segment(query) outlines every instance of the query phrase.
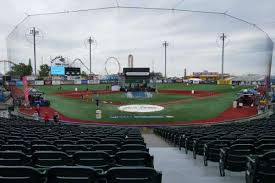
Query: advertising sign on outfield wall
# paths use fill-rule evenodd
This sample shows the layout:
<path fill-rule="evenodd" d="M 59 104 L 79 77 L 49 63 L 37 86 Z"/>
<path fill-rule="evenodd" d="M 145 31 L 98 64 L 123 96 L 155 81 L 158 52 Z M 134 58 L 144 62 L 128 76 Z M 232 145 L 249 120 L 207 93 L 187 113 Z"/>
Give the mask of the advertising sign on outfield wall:
<path fill-rule="evenodd" d="M 81 84 L 88 84 L 88 80 L 81 80 Z"/>
<path fill-rule="evenodd" d="M 45 80 L 44 83 L 46 85 L 52 85 L 52 81 L 50 80 Z"/>
<path fill-rule="evenodd" d="M 29 81 L 33 81 L 38 77 L 34 76 L 25 76 L 28 82 Z"/>
<path fill-rule="evenodd" d="M 91 84 L 100 84 L 100 81 L 98 80 L 89 80 L 88 83 Z"/>
<path fill-rule="evenodd" d="M 65 80 L 60 82 L 62 83 L 60 84 L 65 85 L 73 85 L 74 84 L 74 80 Z"/>
<path fill-rule="evenodd" d="M 21 81 L 16 81 L 16 86 L 23 86 L 23 82 Z"/>
<path fill-rule="evenodd" d="M 74 80 L 74 84 L 76 85 L 80 85 L 81 84 L 81 80 Z"/>
<path fill-rule="evenodd" d="M 61 81 L 59 80 L 53 80 L 52 83 L 52 85 L 60 85 L 61 83 Z"/>
<path fill-rule="evenodd" d="M 29 80 L 31 81 L 27 81 L 29 86 L 31 86 L 35 85 L 35 81 L 33 80 Z"/>
<path fill-rule="evenodd" d="M 37 80 L 33 83 L 37 86 L 43 86 L 44 85 L 44 81 L 42 80 Z"/>
<path fill-rule="evenodd" d="M 14 81 L 10 81 L 8 82 L 10 86 L 15 86 L 16 85 L 16 81 L 12 80 Z"/>

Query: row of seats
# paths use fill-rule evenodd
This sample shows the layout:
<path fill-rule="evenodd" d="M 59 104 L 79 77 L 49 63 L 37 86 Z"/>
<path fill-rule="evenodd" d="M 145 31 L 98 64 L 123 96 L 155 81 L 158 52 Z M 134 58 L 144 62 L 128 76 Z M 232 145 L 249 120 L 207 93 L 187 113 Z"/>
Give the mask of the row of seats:
<path fill-rule="evenodd" d="M 202 155 L 204 164 L 206 167 L 208 165 L 208 161 L 219 162 L 219 171 L 221 176 L 225 176 L 225 170 L 240 172 L 238 171 L 246 171 L 247 175 L 247 182 L 252 180 L 261 182 L 263 180 L 275 180 L 275 164 L 274 160 L 275 156 L 275 121 L 274 117 L 267 119 L 252 120 L 248 122 L 223 124 L 207 126 L 196 126 L 174 127 L 163 127 L 155 128 L 154 132 L 165 140 L 180 148 L 178 149 L 185 148 L 185 152 L 192 151 L 193 153 L 193 157 L 195 160 L 197 155 Z M 251 166 L 254 162 L 254 167 L 260 167 L 262 169 L 254 168 L 254 173 L 248 172 L 252 170 Z M 265 166 L 265 168 L 260 166 L 260 164 Z M 256 175 L 251 178 L 252 174 Z M 256 159 L 259 161 L 254 161 Z"/>
<path fill-rule="evenodd" d="M 62 151 L 67 153 L 71 155 L 78 151 L 103 151 L 108 153 L 111 155 L 113 155 L 121 151 L 135 150 L 144 151 L 148 152 L 149 150 L 146 146 L 138 144 L 134 144 L 124 145 L 120 147 L 119 147 L 114 144 L 99 144 L 93 145 L 89 144 L 75 145 L 61 145 L 63 146 L 46 145 L 42 144 L 38 145 L 33 145 L 29 148 L 24 145 L 12 145 L 8 144 L 10 145 L 0 145 L 0 151 L 20 151 L 25 153 L 26 154 L 30 155 L 37 151 Z"/>
<path fill-rule="evenodd" d="M 115 156 L 111 156 L 105 152 L 99 151 L 80 151 L 76 152 L 72 157 L 63 152 L 57 151 L 39 151 L 35 152 L 32 156 L 28 156 L 21 152 L 13 151 L 0 151 L 0 166 L 26 166 L 26 165 L 35 167 L 40 168 L 47 168 L 53 166 L 60 166 L 62 165 L 73 166 L 73 165 L 78 166 L 79 165 L 92 167 L 99 170 L 106 170 L 112 167 L 121 166 L 131 166 L 154 167 L 153 158 L 148 152 L 140 151 L 124 151 L 118 152 Z"/>
<path fill-rule="evenodd" d="M 154 161 L 138 128 L 132 128 L 105 126 L 72 125 L 60 124 L 61 125 L 45 124 L 15 116 L 11 119 L 0 119 L 0 182 L 15 183 L 41 183 L 39 182 L 48 183 L 84 183 L 88 182 L 103 183 L 161 183 L 162 174 L 154 169 Z"/>
<path fill-rule="evenodd" d="M 118 167 L 109 169 L 107 172 L 99 173 L 95 170 L 91 168 L 87 167 L 79 166 L 55 166 L 50 168 L 45 172 L 40 172 L 35 169 L 31 167 L 23 166 L 4 166 L 6 167 L 0 166 L 0 182 L 7 183 L 102 183 L 161 183 L 162 174 L 156 171 L 152 168 L 144 167 Z"/>

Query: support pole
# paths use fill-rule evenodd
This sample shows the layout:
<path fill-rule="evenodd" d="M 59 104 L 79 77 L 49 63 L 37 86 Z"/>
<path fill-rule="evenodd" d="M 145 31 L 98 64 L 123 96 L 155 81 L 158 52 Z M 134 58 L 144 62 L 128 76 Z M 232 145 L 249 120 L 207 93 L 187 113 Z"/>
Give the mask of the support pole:
<path fill-rule="evenodd" d="M 88 40 L 89 46 L 89 59 L 90 65 L 89 70 L 91 76 L 92 73 L 92 68 L 91 70 L 92 65 L 91 56 L 91 49 L 92 39 L 90 36 Z"/>
<path fill-rule="evenodd" d="M 165 80 L 167 77 L 167 49 L 168 43 L 166 40 L 163 44 L 163 45 L 165 49 Z"/>
<path fill-rule="evenodd" d="M 221 34 L 223 35 L 219 38 L 222 40 L 222 61 L 221 76 L 222 81 L 224 78 L 224 55 L 225 41 L 226 37 L 224 33 Z"/>
<path fill-rule="evenodd" d="M 35 77 L 37 73 L 36 72 L 36 30 L 34 26 L 32 32 L 33 30 L 33 40 L 34 44 L 33 42 L 34 48 L 33 46 L 34 52 L 34 73 Z"/>

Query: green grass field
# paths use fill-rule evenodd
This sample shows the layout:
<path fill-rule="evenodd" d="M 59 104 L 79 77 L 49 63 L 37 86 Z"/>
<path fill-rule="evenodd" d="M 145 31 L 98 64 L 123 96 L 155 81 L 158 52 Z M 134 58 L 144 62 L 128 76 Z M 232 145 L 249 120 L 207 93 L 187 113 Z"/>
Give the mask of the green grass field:
<path fill-rule="evenodd" d="M 125 104 L 156 104 L 181 99 L 192 99 L 186 102 L 167 105 L 164 110 L 152 113 L 132 113 L 122 112 L 118 110 L 117 106 L 110 104 L 101 103 L 101 109 L 104 117 L 98 121 L 121 123 L 125 123 L 129 122 L 141 124 L 174 122 L 199 120 L 212 118 L 217 116 L 231 106 L 232 106 L 232 102 L 236 97 L 236 93 L 243 89 L 240 87 L 233 88 L 231 86 L 219 85 L 191 85 L 187 86 L 182 84 L 159 84 L 158 89 L 194 90 L 213 91 L 221 93 L 221 95 L 209 97 L 203 99 L 199 99 L 191 96 L 181 95 L 161 94 L 157 94 L 151 99 L 146 100 L 134 99 L 127 99 L 124 94 L 119 93 L 115 94 L 101 95 L 100 98 L 101 101 L 106 100 L 106 101 L 119 102 Z M 42 86 L 37 88 L 46 93 L 46 98 L 51 101 L 51 107 L 52 107 L 66 116 L 73 118 L 87 120 L 95 120 L 95 113 L 96 107 L 95 102 L 86 102 L 79 99 L 68 98 L 54 95 L 55 93 L 60 92 L 57 86 Z M 83 85 L 73 86 L 67 85 L 69 86 L 62 86 L 62 91 L 74 91 L 75 86 L 80 90 L 86 90 L 87 86 L 90 90 L 101 89 L 105 89 L 107 85 Z M 166 117 L 167 116 L 173 116 L 173 118 L 156 118 L 152 119 L 124 118 L 112 118 L 113 116 L 135 116 L 150 115 Z"/>

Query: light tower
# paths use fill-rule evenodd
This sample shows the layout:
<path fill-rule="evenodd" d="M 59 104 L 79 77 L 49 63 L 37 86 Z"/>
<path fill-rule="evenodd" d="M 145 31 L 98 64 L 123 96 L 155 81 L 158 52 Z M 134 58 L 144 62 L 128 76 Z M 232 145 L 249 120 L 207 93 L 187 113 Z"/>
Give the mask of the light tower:
<path fill-rule="evenodd" d="M 36 57 L 36 50 L 37 38 L 41 38 L 42 40 L 42 33 L 39 29 L 35 27 L 31 27 L 27 33 L 26 32 L 26 36 L 25 34 L 27 40 L 33 44 L 34 63 L 34 75 L 37 75 L 37 70 L 36 66 L 37 68 Z"/>
<path fill-rule="evenodd" d="M 85 40 L 85 46 L 87 42 L 88 46 L 89 46 L 89 67 L 90 65 L 89 70 L 90 74 L 92 74 L 92 60 L 91 62 L 92 57 L 91 59 L 92 46 L 96 47 L 96 41 L 91 35 L 89 38 Z"/>
<path fill-rule="evenodd" d="M 128 57 L 128 66 L 129 68 L 133 68 L 134 67 L 133 64 L 134 61 L 133 56 L 131 53 Z"/>
<path fill-rule="evenodd" d="M 162 45 L 164 46 L 165 54 L 165 78 L 167 78 L 167 51 L 168 43 L 166 40 Z"/>
<path fill-rule="evenodd" d="M 221 73 L 221 78 L 223 81 L 224 77 L 224 53 L 225 49 L 224 49 L 226 45 L 225 44 L 225 43 L 227 39 L 227 35 L 226 37 L 225 33 L 221 33 L 221 35 L 219 35 L 219 40 L 221 40 L 222 44 L 222 58 Z"/>

